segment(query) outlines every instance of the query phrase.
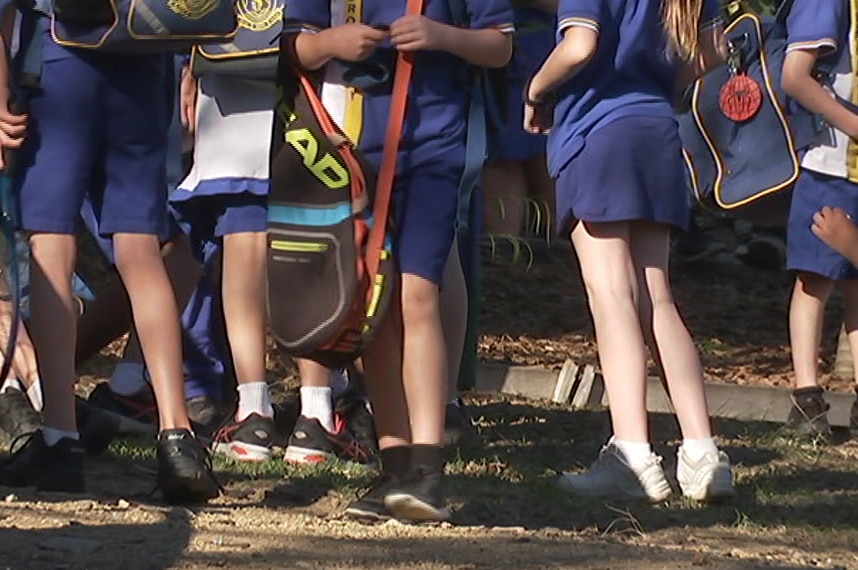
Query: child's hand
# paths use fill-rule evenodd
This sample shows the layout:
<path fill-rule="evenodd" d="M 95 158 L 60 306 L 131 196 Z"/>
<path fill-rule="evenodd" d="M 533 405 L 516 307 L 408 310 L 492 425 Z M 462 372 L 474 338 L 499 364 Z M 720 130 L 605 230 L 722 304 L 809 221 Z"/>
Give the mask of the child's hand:
<path fill-rule="evenodd" d="M 195 132 L 196 122 L 197 85 L 197 81 L 190 71 L 190 67 L 183 67 L 180 88 L 180 120 L 183 127 L 190 133 Z"/>
<path fill-rule="evenodd" d="M 525 131 L 535 134 L 546 134 L 550 133 L 553 123 L 553 104 L 545 103 L 534 104 L 535 102 L 525 103 L 524 112 L 524 122 L 523 127 Z"/>
<path fill-rule="evenodd" d="M 362 24 L 356 23 L 348 23 L 331 29 L 331 40 L 333 44 L 330 50 L 334 57 L 346 61 L 355 62 L 364 60 L 371 56 L 381 42 L 389 36 L 386 31 Z"/>
<path fill-rule="evenodd" d="M 826 206 L 814 215 L 811 230 L 816 236 L 855 265 L 858 265 L 858 229 L 849 214 L 839 208 L 834 208 Z"/>
<path fill-rule="evenodd" d="M 406 52 L 428 50 L 443 50 L 444 42 L 444 33 L 447 26 L 424 16 L 418 15 L 407 15 L 393 22 L 390 29 L 392 43 L 398 50 Z"/>
<path fill-rule="evenodd" d="M 16 149 L 21 146 L 25 138 L 26 130 L 27 116 L 12 113 L 8 105 L 8 95 L 4 98 L 0 99 L 0 150 L 11 149 Z M 0 151 L 0 168 L 5 168 L 5 158 Z"/>

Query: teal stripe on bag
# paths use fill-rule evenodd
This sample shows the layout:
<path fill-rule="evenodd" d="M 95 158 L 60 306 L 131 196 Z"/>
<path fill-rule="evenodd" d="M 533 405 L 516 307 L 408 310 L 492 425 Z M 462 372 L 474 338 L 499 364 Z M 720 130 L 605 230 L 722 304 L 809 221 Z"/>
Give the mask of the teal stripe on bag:
<path fill-rule="evenodd" d="M 318 227 L 323 226 L 331 226 L 343 222 L 352 216 L 352 203 L 345 203 L 328 208 L 321 208 L 289 206 L 285 205 L 269 204 L 268 209 L 268 222 Z"/>

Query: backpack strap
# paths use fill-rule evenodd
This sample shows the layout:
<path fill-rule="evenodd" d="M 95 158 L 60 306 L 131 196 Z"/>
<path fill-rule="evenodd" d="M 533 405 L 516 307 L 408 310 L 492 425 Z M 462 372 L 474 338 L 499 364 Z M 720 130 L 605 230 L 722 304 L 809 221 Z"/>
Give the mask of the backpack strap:
<path fill-rule="evenodd" d="M 397 167 L 398 151 L 402 136 L 406 113 L 409 88 L 413 74 L 414 54 L 401 52 L 397 56 L 394 73 L 390 113 L 384 141 L 382 158 L 379 170 L 373 208 L 374 222 L 368 239 L 367 256 L 367 264 L 370 278 L 373 283 L 378 273 L 385 241 L 393 188 Z M 425 7 L 425 0 L 408 0 L 406 15 L 422 15 Z"/>

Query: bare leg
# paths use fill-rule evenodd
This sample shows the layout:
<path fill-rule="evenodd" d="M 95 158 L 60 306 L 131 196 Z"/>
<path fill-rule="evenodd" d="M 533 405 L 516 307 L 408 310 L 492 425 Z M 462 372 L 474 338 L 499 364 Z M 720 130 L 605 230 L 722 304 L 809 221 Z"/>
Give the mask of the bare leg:
<path fill-rule="evenodd" d="M 161 255 L 157 236 L 140 234 L 114 234 L 116 264 L 131 301 L 134 322 L 152 381 L 158 405 L 160 430 L 190 428 L 185 402 L 181 349 L 182 345 L 177 303 Z"/>
<path fill-rule="evenodd" d="M 789 321 L 791 350 L 796 383 L 796 388 L 818 387 L 818 352 L 821 341 L 824 308 L 833 289 L 834 282 L 826 277 L 806 272 L 798 272 L 790 305 Z"/>
<path fill-rule="evenodd" d="M 538 220 L 527 216 L 528 230 L 541 236 L 549 236 L 553 233 L 555 210 L 555 183 L 548 173 L 545 154 L 540 154 L 529 159 L 523 163 L 527 188 L 529 195 L 539 209 L 540 215 Z M 532 206 L 526 211 L 533 212 Z"/>
<path fill-rule="evenodd" d="M 266 347 L 265 343 L 266 323 L 266 234 L 262 232 L 249 232 L 224 236 L 222 283 L 225 322 L 237 378 L 238 385 L 256 382 L 264 382 L 266 378 Z"/>
<path fill-rule="evenodd" d="M 669 281 L 668 266 L 670 226 L 645 222 L 634 222 L 631 228 L 631 242 L 633 261 L 636 266 L 643 328 L 649 330 L 652 341 L 651 351 L 660 363 L 681 428 L 684 438 L 699 440 L 711 438 L 712 434 L 703 380 L 703 374 L 698 352 L 688 331 L 680 316 L 673 299 Z"/>
<path fill-rule="evenodd" d="M 858 280 L 850 280 L 842 283 L 845 300 L 844 322 L 850 348 L 853 358 L 854 378 L 858 381 L 858 347 Z"/>
<path fill-rule="evenodd" d="M 498 235 L 520 235 L 522 229 L 527 193 L 527 182 L 520 162 L 512 161 L 498 161 L 485 164 L 483 172 L 484 206 L 484 229 L 487 234 Z"/>
<path fill-rule="evenodd" d="M 438 285 L 412 274 L 403 274 L 402 280 L 403 358 L 403 379 L 411 426 L 412 444 L 441 445 L 443 436 L 447 389 L 447 358 L 440 316 Z"/>
<path fill-rule="evenodd" d="M 609 399 L 613 431 L 616 439 L 629 442 L 645 443 L 649 441 L 646 402 L 646 386 L 647 364 L 646 350 L 638 315 L 638 284 L 630 246 L 630 228 L 628 223 L 589 223 L 579 222 L 570 234 L 578 257 L 591 311 L 593 317 L 601 367 Z"/>
<path fill-rule="evenodd" d="M 381 450 L 411 445 L 411 432 L 406 400 L 402 382 L 402 344 L 401 340 L 402 328 L 400 313 L 395 304 L 391 304 L 391 310 L 380 326 L 375 337 L 362 358 L 365 371 L 365 380 L 367 391 L 373 406 L 373 416 Z"/>
<path fill-rule="evenodd" d="M 71 278 L 75 265 L 77 248 L 74 235 L 38 233 L 31 236 L 32 258 L 30 292 L 31 311 L 30 328 L 42 381 L 44 402 L 43 417 L 45 426 L 68 432 L 77 432 L 74 404 L 76 321 L 78 306 L 73 297 L 71 286 Z"/>

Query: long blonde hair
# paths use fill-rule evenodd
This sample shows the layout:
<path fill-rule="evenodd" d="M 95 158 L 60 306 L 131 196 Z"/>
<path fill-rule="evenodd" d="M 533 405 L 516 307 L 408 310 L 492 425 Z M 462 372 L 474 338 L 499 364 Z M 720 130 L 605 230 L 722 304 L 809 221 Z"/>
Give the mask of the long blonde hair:
<path fill-rule="evenodd" d="M 662 9 L 663 23 L 668 40 L 668 54 L 672 57 L 677 57 L 682 60 L 688 62 L 696 60 L 700 52 L 700 44 L 699 29 L 703 6 L 703 0 L 663 0 Z"/>

